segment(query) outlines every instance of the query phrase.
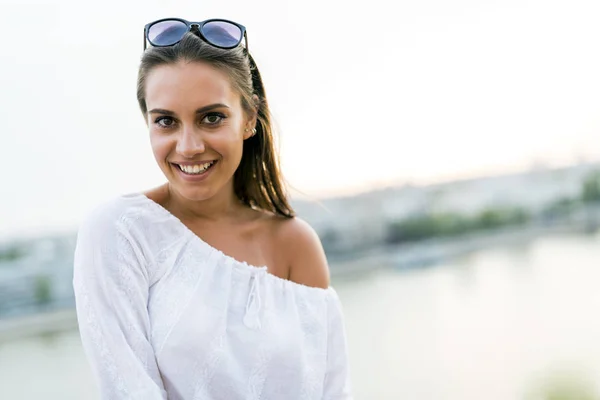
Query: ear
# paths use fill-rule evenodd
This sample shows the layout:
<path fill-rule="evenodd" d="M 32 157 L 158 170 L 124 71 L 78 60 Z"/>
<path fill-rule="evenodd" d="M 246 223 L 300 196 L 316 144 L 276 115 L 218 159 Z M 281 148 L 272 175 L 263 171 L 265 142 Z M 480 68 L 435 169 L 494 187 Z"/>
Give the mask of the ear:
<path fill-rule="evenodd" d="M 248 115 L 247 120 L 244 126 L 243 138 L 245 140 L 253 136 L 254 136 L 257 123 L 258 110 L 259 104 L 259 99 L 257 95 L 253 95 L 252 98 L 254 105 L 254 111 Z"/>

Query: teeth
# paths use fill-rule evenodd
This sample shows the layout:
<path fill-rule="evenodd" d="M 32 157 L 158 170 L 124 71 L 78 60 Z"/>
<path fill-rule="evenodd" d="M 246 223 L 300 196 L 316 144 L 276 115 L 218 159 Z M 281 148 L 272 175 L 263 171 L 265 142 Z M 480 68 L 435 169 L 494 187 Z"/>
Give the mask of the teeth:
<path fill-rule="evenodd" d="M 208 162 L 208 163 L 192 165 L 178 165 L 180 169 L 184 172 L 188 174 L 199 174 L 205 171 L 213 164 L 212 162 Z"/>

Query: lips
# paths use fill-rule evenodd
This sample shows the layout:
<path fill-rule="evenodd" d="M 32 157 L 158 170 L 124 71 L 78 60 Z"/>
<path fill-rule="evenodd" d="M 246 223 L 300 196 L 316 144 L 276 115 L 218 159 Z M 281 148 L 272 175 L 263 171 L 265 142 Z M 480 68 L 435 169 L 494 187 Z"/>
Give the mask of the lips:
<path fill-rule="evenodd" d="M 215 164 L 215 160 L 211 161 L 196 163 L 174 163 L 181 171 L 187 174 L 192 175 L 198 175 L 203 173 L 207 171 L 211 167 Z"/>
<path fill-rule="evenodd" d="M 171 166 L 178 177 L 182 180 L 191 184 L 194 183 L 199 183 L 209 178 L 215 167 L 219 162 L 219 160 L 201 160 L 203 161 L 187 162 L 170 162 Z"/>

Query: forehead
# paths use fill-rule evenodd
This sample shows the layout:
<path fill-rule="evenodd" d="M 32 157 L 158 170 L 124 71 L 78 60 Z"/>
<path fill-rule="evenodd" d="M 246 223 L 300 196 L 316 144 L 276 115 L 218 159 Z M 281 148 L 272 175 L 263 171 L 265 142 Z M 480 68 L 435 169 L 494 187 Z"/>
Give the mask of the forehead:
<path fill-rule="evenodd" d="M 222 103 L 232 107 L 239 103 L 239 97 L 232 88 L 228 76 L 223 72 L 205 63 L 199 62 L 179 62 L 175 64 L 158 66 L 150 71 L 146 79 L 145 89 L 147 109 L 162 108 L 180 112 L 193 112 L 198 108 L 209 104 Z"/>

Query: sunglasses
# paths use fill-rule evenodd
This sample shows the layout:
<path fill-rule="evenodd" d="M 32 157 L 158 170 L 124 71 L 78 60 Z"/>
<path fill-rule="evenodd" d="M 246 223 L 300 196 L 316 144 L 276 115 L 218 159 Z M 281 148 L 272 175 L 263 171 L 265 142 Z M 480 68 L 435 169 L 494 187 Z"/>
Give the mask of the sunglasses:
<path fill-rule="evenodd" d="M 245 42 L 245 48 L 248 49 L 247 36 L 245 27 L 235 22 L 223 19 L 210 19 L 200 22 L 190 22 L 183 19 L 175 18 L 165 18 L 147 24 L 144 29 L 144 50 L 146 50 L 147 42 L 154 47 L 166 47 L 174 45 L 181 41 L 184 36 L 187 32 L 194 31 L 206 42 L 216 47 L 224 49 L 229 49 L 237 47 L 244 38 Z"/>

